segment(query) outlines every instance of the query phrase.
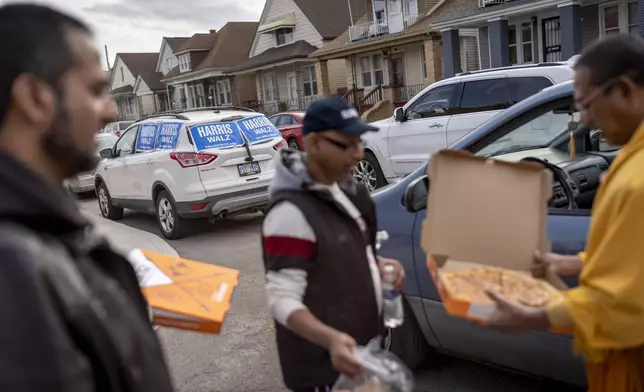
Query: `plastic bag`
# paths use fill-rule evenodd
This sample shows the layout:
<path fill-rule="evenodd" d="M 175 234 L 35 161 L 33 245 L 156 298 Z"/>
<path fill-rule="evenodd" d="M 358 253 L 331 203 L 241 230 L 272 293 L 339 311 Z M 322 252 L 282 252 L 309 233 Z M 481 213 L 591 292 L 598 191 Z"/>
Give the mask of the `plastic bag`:
<path fill-rule="evenodd" d="M 381 348 L 381 337 L 376 337 L 369 342 L 366 346 L 357 348 L 355 354 L 357 361 L 363 366 L 364 370 L 363 377 L 359 380 L 352 380 L 342 375 L 339 377 L 332 390 L 334 392 L 412 392 L 414 385 L 414 378 L 412 373 L 397 356 L 392 353 Z"/>

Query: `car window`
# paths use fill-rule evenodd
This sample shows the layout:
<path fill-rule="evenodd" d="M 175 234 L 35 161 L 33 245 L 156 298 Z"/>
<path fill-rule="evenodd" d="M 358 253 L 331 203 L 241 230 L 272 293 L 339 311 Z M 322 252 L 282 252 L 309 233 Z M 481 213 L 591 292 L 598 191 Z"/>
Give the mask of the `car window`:
<path fill-rule="evenodd" d="M 138 127 L 133 127 L 124 132 L 116 144 L 115 152 L 116 151 L 115 157 L 124 157 L 133 154 L 134 150 L 135 141 Z"/>
<path fill-rule="evenodd" d="M 108 148 L 112 148 L 118 139 L 117 137 L 109 134 L 108 134 L 96 139 L 98 139 L 97 146 L 97 151 L 101 151 Z"/>
<path fill-rule="evenodd" d="M 511 102 L 513 104 L 517 103 L 528 97 L 533 95 L 542 90 L 553 85 L 553 84 L 547 77 L 516 77 L 508 80 L 510 90 Z"/>
<path fill-rule="evenodd" d="M 569 130 L 569 123 L 573 121 L 577 123 L 580 121 L 580 113 L 572 109 L 572 102 L 559 105 L 555 108 L 534 116 L 527 115 L 523 117 L 524 121 L 519 121 L 508 133 L 492 142 L 477 152 L 476 155 L 489 157 L 523 150 L 527 150 L 546 147 L 561 135 Z"/>
<path fill-rule="evenodd" d="M 432 117 L 447 115 L 451 114 L 455 108 L 455 95 L 459 84 L 455 83 L 455 84 L 446 85 L 437 87 L 425 93 L 425 95 L 418 99 L 407 108 L 406 113 L 407 119 L 411 120 Z"/>
<path fill-rule="evenodd" d="M 279 121 L 280 123 L 282 115 L 277 115 L 279 116 L 273 116 L 269 118 L 269 120 L 275 127 L 279 126 Z"/>
<path fill-rule="evenodd" d="M 280 126 L 290 126 L 296 124 L 296 122 L 293 116 L 289 115 L 284 115 L 281 120 L 280 122 Z"/>
<path fill-rule="evenodd" d="M 127 122 L 122 122 L 118 123 L 118 126 L 119 130 L 124 130 L 128 128 L 128 127 L 134 123 L 133 121 L 125 121 Z"/>
<path fill-rule="evenodd" d="M 489 79 L 466 82 L 464 85 L 459 113 L 469 113 L 486 111 L 501 110 L 509 107 L 510 97 L 510 83 L 506 77 L 501 79 Z"/>

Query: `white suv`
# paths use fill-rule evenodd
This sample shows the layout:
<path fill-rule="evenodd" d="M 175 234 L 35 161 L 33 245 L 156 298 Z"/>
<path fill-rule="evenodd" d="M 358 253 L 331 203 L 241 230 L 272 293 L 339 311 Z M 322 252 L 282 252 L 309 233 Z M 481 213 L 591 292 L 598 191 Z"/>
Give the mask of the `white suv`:
<path fill-rule="evenodd" d="M 433 84 L 422 91 L 401 108 L 397 108 L 392 117 L 370 124 L 379 127 L 379 132 L 365 134 L 366 148 L 365 158 L 356 165 L 354 176 L 372 190 L 399 179 L 410 173 L 425 162 L 431 152 L 447 147 L 501 111 L 549 86 L 572 79 L 574 75 L 573 67 L 577 55 L 566 62 L 534 64 L 499 68 L 463 73 Z"/>
<path fill-rule="evenodd" d="M 279 132 L 263 114 L 254 112 L 250 109 L 225 107 L 227 108 L 206 108 L 176 113 L 151 116 L 136 122 L 125 130 L 113 148 L 101 151 L 101 156 L 105 158 L 96 169 L 95 187 L 102 216 L 114 220 L 122 218 L 124 208 L 156 214 L 158 224 L 164 237 L 175 239 L 184 236 L 190 218 L 222 218 L 232 214 L 260 211 L 268 204 L 268 185 L 275 173 L 275 159 L 279 149 L 287 146 Z"/>

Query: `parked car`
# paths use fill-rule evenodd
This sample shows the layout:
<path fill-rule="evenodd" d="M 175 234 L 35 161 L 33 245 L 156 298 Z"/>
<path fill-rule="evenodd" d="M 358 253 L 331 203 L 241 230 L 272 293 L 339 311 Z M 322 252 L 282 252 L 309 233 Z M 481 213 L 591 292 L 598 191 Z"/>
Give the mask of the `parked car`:
<path fill-rule="evenodd" d="M 190 219 L 201 218 L 223 218 L 230 215 L 261 210 L 268 204 L 268 185 L 275 173 L 275 158 L 279 149 L 286 147 L 286 143 L 278 131 L 264 115 L 245 108 L 225 108 L 216 109 L 210 108 L 148 117 L 131 125 L 121 136 L 113 147 L 100 152 L 105 159 L 98 166 L 95 181 L 99 206 L 104 218 L 115 220 L 122 218 L 124 208 L 155 214 L 162 233 L 167 238 L 176 239 L 185 235 Z"/>
<path fill-rule="evenodd" d="M 427 178 L 427 167 L 431 162 L 422 165 L 397 183 L 382 188 L 373 193 L 380 229 L 388 232 L 389 240 L 383 243 L 379 255 L 400 259 L 408 277 L 404 290 L 406 320 L 402 327 L 392 330 L 390 337 L 390 348 L 414 368 L 421 362 L 431 348 L 528 373 L 582 386 L 586 383 L 582 360 L 572 355 L 572 340 L 570 336 L 538 331 L 517 335 L 508 335 L 484 329 L 467 320 L 448 315 L 444 309 L 437 291 L 426 267 L 426 257 L 420 246 L 420 236 L 430 182 Z M 547 229 L 553 251 L 562 254 L 575 254 L 584 249 L 592 205 L 600 180 L 600 175 L 607 170 L 620 150 L 604 142 L 598 132 L 578 124 L 579 114 L 574 107 L 572 81 L 547 89 L 511 107 L 453 144 L 450 148 L 456 150 L 466 150 L 474 154 L 509 161 L 518 161 L 529 157 L 536 158 L 554 173 L 553 197 L 549 202 Z M 576 155 L 572 159 L 569 154 L 570 132 L 574 128 Z M 577 279 L 567 279 L 568 285 L 577 285 Z M 475 202 L 476 189 L 472 187 L 472 201 Z"/>
<path fill-rule="evenodd" d="M 122 135 L 120 134 L 131 125 L 135 122 L 133 121 L 116 121 L 118 122 L 113 122 L 106 125 L 101 131 L 101 133 L 109 133 L 113 134 L 118 137 Z"/>
<path fill-rule="evenodd" d="M 287 142 L 289 148 L 296 150 L 304 150 L 304 145 L 302 139 L 302 135 L 301 131 L 303 118 L 305 113 L 303 112 L 285 112 L 270 116 L 269 119 L 277 128 Z"/>
<path fill-rule="evenodd" d="M 94 182 L 95 170 L 81 173 L 72 178 L 65 181 L 65 183 L 71 192 L 78 194 L 87 192 L 94 191 Z M 100 133 L 96 135 L 97 149 L 97 156 L 102 149 L 112 148 L 118 139 L 115 135 L 107 133 Z"/>
<path fill-rule="evenodd" d="M 357 164 L 354 176 L 371 189 L 376 189 L 390 182 L 395 182 L 411 172 L 426 161 L 428 153 L 448 146 L 503 110 L 549 86 L 572 79 L 574 72 L 572 66 L 577 57 L 565 62 L 533 64 L 466 72 L 433 84 L 422 91 L 401 108 L 396 108 L 392 117 L 372 123 L 381 131 L 365 135 L 366 149 L 365 159 Z"/>

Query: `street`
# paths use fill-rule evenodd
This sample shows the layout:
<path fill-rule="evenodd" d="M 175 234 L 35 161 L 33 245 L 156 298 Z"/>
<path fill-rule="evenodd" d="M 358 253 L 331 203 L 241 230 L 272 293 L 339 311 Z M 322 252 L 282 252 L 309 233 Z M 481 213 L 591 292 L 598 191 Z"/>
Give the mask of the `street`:
<path fill-rule="evenodd" d="M 181 240 L 168 242 L 182 257 L 240 269 L 240 283 L 236 291 L 231 309 L 221 335 L 215 336 L 161 329 L 159 333 L 164 344 L 176 387 L 181 392 L 250 392 L 258 391 L 277 392 L 286 391 L 281 382 L 281 377 L 273 334 L 273 322 L 269 315 L 263 290 L 264 277 L 259 238 L 262 215 L 251 215 L 211 224 L 196 221 L 193 234 Z M 467 392 L 506 391 L 519 392 L 546 391 L 577 391 L 574 387 L 531 378 L 448 356 L 435 354 L 430 356 L 425 364 L 416 374 L 416 391 Z M 126 211 L 125 217 L 120 223 L 158 235 L 158 229 L 153 216 Z M 90 196 L 84 196 L 80 202 L 82 208 L 91 213 L 100 215 L 96 200 Z"/>

